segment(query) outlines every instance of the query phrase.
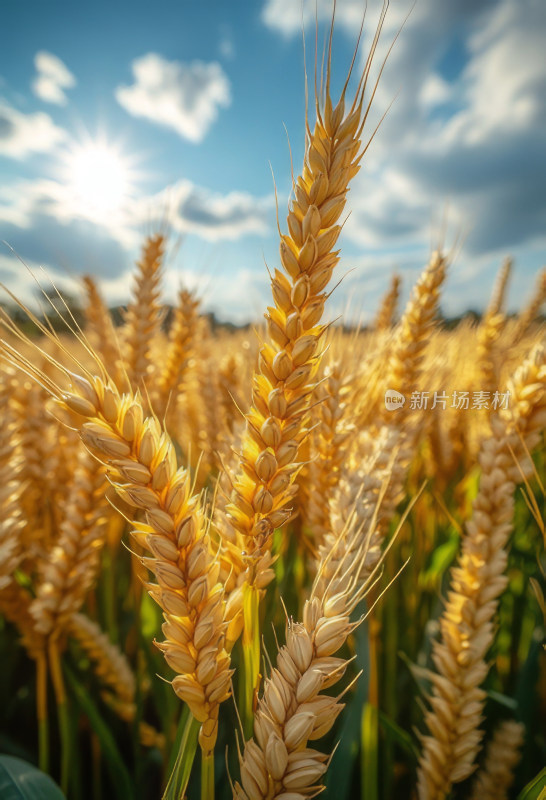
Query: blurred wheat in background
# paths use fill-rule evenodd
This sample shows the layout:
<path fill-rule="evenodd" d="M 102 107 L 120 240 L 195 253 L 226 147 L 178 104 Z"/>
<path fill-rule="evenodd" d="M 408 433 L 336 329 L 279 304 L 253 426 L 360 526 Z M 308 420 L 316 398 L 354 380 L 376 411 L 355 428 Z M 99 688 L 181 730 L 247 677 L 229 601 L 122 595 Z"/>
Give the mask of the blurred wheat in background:
<path fill-rule="evenodd" d="M 6 289 L 0 357 L 0 589 L 1 751 L 37 764 L 57 781 L 67 798 L 294 800 L 316 797 L 382 799 L 538 798 L 545 784 L 546 653 L 544 649 L 546 350 L 541 314 L 546 296 L 546 271 L 542 271 L 518 315 L 506 313 L 508 283 L 518 264 L 504 261 L 484 315 L 448 324 L 439 311 L 444 283 L 457 255 L 441 242 L 430 255 L 404 309 L 398 309 L 402 278 L 385 276 L 385 294 L 372 323 L 359 327 L 330 322 L 329 299 L 337 281 L 342 226 L 350 204 L 349 188 L 377 131 L 367 119 L 379 77 L 372 75 L 385 9 L 363 67 L 335 95 L 331 87 L 332 31 L 309 98 L 304 162 L 293 182 L 286 223 L 281 219 L 279 260 L 270 270 L 271 294 L 263 328 L 234 330 L 211 323 L 196 292 L 182 285 L 174 309 L 161 302 L 170 238 L 160 227 L 145 239 L 135 271 L 131 299 L 121 318 L 111 314 L 95 277 L 82 280 L 82 308 L 71 307 L 46 284 L 42 315 L 24 306 Z M 0 787 L 14 784 L 13 760 L 0 760 Z M 40 797 L 59 797 L 49 782 Z"/>

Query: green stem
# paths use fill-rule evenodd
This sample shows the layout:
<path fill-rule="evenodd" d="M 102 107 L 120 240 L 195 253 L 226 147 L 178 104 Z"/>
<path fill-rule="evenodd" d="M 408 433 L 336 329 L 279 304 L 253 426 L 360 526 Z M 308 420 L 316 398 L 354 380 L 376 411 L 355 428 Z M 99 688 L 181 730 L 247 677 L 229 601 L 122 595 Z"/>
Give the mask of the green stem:
<path fill-rule="evenodd" d="M 49 656 L 51 675 L 56 697 L 60 736 L 61 740 L 61 778 L 60 783 L 62 791 L 68 795 L 68 789 L 71 759 L 71 750 L 72 742 L 70 717 L 61 665 L 60 655 L 56 640 L 52 640 L 49 645 Z"/>
<path fill-rule="evenodd" d="M 200 723 L 192 716 L 187 708 L 185 708 L 181 718 L 181 723 L 183 726 L 183 730 L 175 763 L 165 790 L 162 800 L 180 800 L 184 797 L 189 780 L 197 748 Z"/>
<path fill-rule="evenodd" d="M 36 664 L 36 685 L 37 707 L 38 729 L 39 761 L 39 767 L 44 773 L 49 773 L 49 732 L 47 710 L 47 659 L 45 651 L 38 656 Z"/>
<path fill-rule="evenodd" d="M 201 769 L 201 800 L 214 800 L 214 750 L 207 753 L 202 752 Z"/>
<path fill-rule="evenodd" d="M 361 796 L 362 800 L 378 800 L 378 711 L 376 706 L 367 701 L 363 709 L 361 724 L 361 771 L 362 779 Z"/>
<path fill-rule="evenodd" d="M 240 706 L 242 710 L 242 722 L 245 736 L 248 740 L 253 734 L 254 699 L 259 686 L 260 674 L 260 633 L 259 606 L 260 596 L 257 587 L 246 584 L 244 588 L 243 605 L 244 628 L 242 636 L 243 658 L 243 678 L 241 688 Z"/>

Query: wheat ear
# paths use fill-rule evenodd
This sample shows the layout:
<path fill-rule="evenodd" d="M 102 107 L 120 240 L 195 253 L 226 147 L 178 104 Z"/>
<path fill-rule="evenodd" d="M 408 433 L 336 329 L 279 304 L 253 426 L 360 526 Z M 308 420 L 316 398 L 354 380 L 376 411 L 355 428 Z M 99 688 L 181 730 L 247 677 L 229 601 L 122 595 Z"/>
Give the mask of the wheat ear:
<path fill-rule="evenodd" d="M 104 694 L 104 699 L 122 719 L 130 723 L 134 720 L 137 710 L 135 702 L 136 680 L 126 657 L 101 629 L 99 625 L 83 614 L 77 612 L 69 619 L 68 630 L 92 662 L 96 676 L 109 691 Z M 156 731 L 151 725 L 141 721 L 139 725 L 140 741 L 145 746 L 157 746 L 161 749 L 164 745 L 164 736 Z"/>
<path fill-rule="evenodd" d="M 87 594 L 96 580 L 100 561 L 100 552 L 105 540 L 105 527 L 109 506 L 104 497 L 105 484 L 104 471 L 91 454 L 81 447 L 76 469 L 64 508 L 64 513 L 58 538 L 52 549 L 39 563 L 40 578 L 30 610 L 35 622 L 37 631 L 46 636 L 58 638 L 62 635 L 71 616 L 80 610 Z"/>
<path fill-rule="evenodd" d="M 317 795 L 321 790 L 321 780 L 328 767 L 328 756 L 310 747 L 310 743 L 322 737 L 330 730 L 344 705 L 340 702 L 343 693 L 333 697 L 322 692 L 343 678 L 348 661 L 335 655 L 358 624 L 350 622 L 350 614 L 366 594 L 370 583 L 362 583 L 360 577 L 366 554 L 366 538 L 353 516 L 341 537 L 348 546 L 345 558 L 340 561 L 335 575 L 317 596 L 317 582 L 304 606 L 303 623 L 288 621 L 285 644 L 279 649 L 275 666 L 266 680 L 254 719 L 254 738 L 247 741 L 240 759 L 241 782 L 235 784 L 234 796 L 239 800 L 300 800 Z M 328 558 L 328 553 L 319 568 L 319 578 Z"/>
<path fill-rule="evenodd" d="M 51 476 L 44 466 L 50 462 L 52 452 L 48 420 L 43 410 L 48 398 L 42 388 L 25 379 L 19 373 L 14 394 L 14 410 L 17 417 L 18 436 L 22 459 L 19 480 L 26 488 L 20 499 L 21 508 L 25 524 L 21 531 L 21 540 L 24 552 L 24 561 L 29 564 L 35 557 L 45 555 L 48 547 L 52 542 L 54 531 L 52 510 L 43 500 L 49 493 Z"/>
<path fill-rule="evenodd" d="M 341 566 L 351 554 L 356 558 L 362 542 L 357 539 L 349 541 L 341 534 L 352 519 L 366 537 L 364 555 L 361 562 L 359 580 L 363 583 L 369 579 L 380 561 L 383 542 L 396 506 L 400 499 L 399 495 L 405 473 L 404 466 L 409 459 L 401 459 L 398 448 L 399 436 L 395 429 L 385 426 L 372 432 L 362 430 L 343 466 L 339 483 L 330 503 L 330 528 L 319 549 L 320 566 L 318 570 L 315 591 L 319 597 L 340 572 Z"/>
<path fill-rule="evenodd" d="M 389 361 L 384 382 L 384 388 L 394 390 L 408 397 L 418 389 L 417 382 L 425 349 L 429 340 L 431 328 L 438 310 L 440 291 L 445 278 L 448 261 L 446 256 L 439 252 L 434 252 L 426 268 L 415 286 L 409 301 L 395 332 L 389 355 Z M 400 428 L 410 413 L 410 404 L 407 399 L 405 404 L 396 411 L 396 423 Z M 391 425 L 394 417 L 389 417 L 390 412 L 382 405 L 381 416 Z"/>
<path fill-rule="evenodd" d="M 519 315 L 516 329 L 514 333 L 514 340 L 518 341 L 527 333 L 531 325 L 538 315 L 543 305 L 546 301 L 546 267 L 539 272 L 534 292 L 528 303 L 523 309 Z"/>
<path fill-rule="evenodd" d="M 314 395 L 316 405 L 314 409 L 314 429 L 310 438 L 310 462 L 302 477 L 302 512 L 305 523 L 308 527 L 315 547 L 319 547 L 330 530 L 330 505 L 332 501 L 342 473 L 342 465 L 347 453 L 350 437 L 354 430 L 350 418 L 351 408 L 344 390 L 344 382 L 349 382 L 338 365 L 334 365 L 317 386 Z"/>
<path fill-rule="evenodd" d="M 13 578 L 0 589 L 0 613 L 16 627 L 21 637 L 21 642 L 30 658 L 37 660 L 45 653 L 45 639 L 36 629 L 34 619 L 29 611 L 33 599 L 31 593 Z"/>
<path fill-rule="evenodd" d="M 86 299 L 84 310 L 86 325 L 86 335 L 95 352 L 100 356 L 102 362 L 109 365 L 109 373 L 111 377 L 118 386 L 123 386 L 124 379 L 121 366 L 121 357 L 118 338 L 111 315 L 95 281 L 91 276 L 83 276 Z"/>
<path fill-rule="evenodd" d="M 491 393 L 497 390 L 500 364 L 500 356 L 498 348 L 499 337 L 506 321 L 506 317 L 503 309 L 507 285 L 512 269 L 512 259 L 506 259 L 500 269 L 489 303 L 477 332 L 477 344 L 478 364 L 480 385 L 484 391 Z"/>
<path fill-rule="evenodd" d="M 280 249 L 281 270 L 276 269 L 272 277 L 273 306 L 269 307 L 266 316 L 269 337 L 260 350 L 259 367 L 253 378 L 252 408 L 248 414 L 241 455 L 241 470 L 233 481 L 234 489 L 228 512 L 232 524 L 241 536 L 250 585 L 264 586 L 271 579 L 270 554 L 273 531 L 290 518 L 297 487 L 295 480 L 300 467 L 298 456 L 300 445 L 307 434 L 308 411 L 323 347 L 324 326 L 322 320 L 327 288 L 338 260 L 338 251 L 334 249 L 341 230 L 339 222 L 345 206 L 349 183 L 357 173 L 366 148 L 361 146 L 361 138 L 370 105 L 363 103 L 370 70 L 385 12 L 385 8 L 351 106 L 346 110 L 346 84 L 334 109 L 330 93 L 330 66 L 328 61 L 323 100 L 316 91 L 316 121 L 313 131 L 308 124 L 303 172 L 293 184 L 294 197 L 289 206 L 287 221 L 288 233 L 281 236 Z M 236 560 L 232 568 L 240 568 Z"/>
<path fill-rule="evenodd" d="M 161 270 L 164 252 L 165 240 L 161 234 L 146 238 L 141 258 L 137 264 L 138 271 L 135 279 L 136 283 L 132 301 L 129 305 L 125 314 L 124 337 L 124 352 L 127 377 L 130 386 L 139 386 L 149 378 L 152 370 L 151 353 L 152 345 L 160 330 L 163 316 L 162 308 L 159 302 L 160 292 Z"/>
<path fill-rule="evenodd" d="M 389 331 L 395 324 L 398 306 L 400 291 L 401 279 L 399 275 L 395 274 L 392 277 L 390 287 L 382 299 L 381 303 L 376 316 L 373 326 L 374 330 L 379 331 Z"/>
<path fill-rule="evenodd" d="M 514 780 L 514 771 L 520 759 L 525 729 L 521 723 L 511 720 L 505 720 L 498 725 L 486 749 L 485 759 L 483 765 L 477 774 L 472 789 L 470 800 L 508 800 L 508 794 Z"/>
<path fill-rule="evenodd" d="M 192 354 L 198 329 L 198 319 L 200 302 L 192 292 L 182 288 L 179 293 L 177 306 L 174 312 L 173 319 L 169 332 L 169 339 L 165 363 L 161 370 L 154 388 L 154 409 L 160 419 L 164 414 L 168 403 L 172 412 L 176 409 L 176 394 L 185 369 Z"/>
<path fill-rule="evenodd" d="M 2 421 L 0 429 L 0 591 L 10 583 L 12 575 L 22 558 L 21 532 L 24 524 L 20 505 L 22 489 L 20 478 L 22 468 L 21 455 L 17 446 L 17 420 L 13 407 L 13 393 L 14 377 L 12 371 L 7 367 L 1 364 L 0 375 L 0 417 Z"/>

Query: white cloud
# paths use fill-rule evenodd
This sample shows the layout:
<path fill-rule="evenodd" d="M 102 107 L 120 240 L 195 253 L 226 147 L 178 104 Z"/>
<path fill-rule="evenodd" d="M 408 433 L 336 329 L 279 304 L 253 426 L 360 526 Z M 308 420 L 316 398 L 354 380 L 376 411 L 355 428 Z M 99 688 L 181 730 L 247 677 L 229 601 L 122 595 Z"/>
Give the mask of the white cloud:
<path fill-rule="evenodd" d="M 55 124 L 48 114 L 41 112 L 24 114 L 0 99 L 0 154 L 11 158 L 22 159 L 33 153 L 41 153 L 51 151 L 66 138 L 66 132 Z"/>
<path fill-rule="evenodd" d="M 444 209 L 453 229 L 463 235 L 465 257 L 487 259 L 489 265 L 503 253 L 523 246 L 534 247 L 544 241 L 546 162 L 543 156 L 546 145 L 546 82 L 542 54 L 546 25 L 543 2 L 536 0 L 463 0 L 459 3 L 439 4 L 434 0 L 419 0 L 393 48 L 374 101 L 376 119 L 395 100 L 368 153 L 348 195 L 351 215 L 344 230 L 348 238 L 361 249 L 382 247 L 394 253 L 429 241 L 440 228 Z M 301 31 L 301 19 L 288 13 L 287 0 L 267 0 L 263 17 L 270 21 L 285 8 L 282 26 L 294 35 Z M 389 9 L 376 68 L 394 35 L 409 4 L 403 0 Z M 336 19 L 344 27 L 362 3 L 340 0 Z M 362 50 L 365 56 L 373 27 L 371 20 Z M 319 18 L 327 22 L 325 3 L 318 2 Z M 381 3 L 369 3 L 372 16 Z M 355 29 L 347 29 L 349 41 L 354 41 Z M 368 131 L 374 128 L 373 111 Z"/>
<path fill-rule="evenodd" d="M 319 21 L 330 21 L 332 16 L 332 0 L 319 0 L 301 3 L 293 0 L 266 0 L 262 12 L 262 21 L 269 27 L 286 36 L 290 36 L 301 32 L 302 20 L 306 28 L 315 23 L 315 15 Z M 353 31 L 358 31 L 362 20 L 364 4 L 361 0 L 339 0 L 336 4 L 336 22 Z"/>
<path fill-rule="evenodd" d="M 116 91 L 116 99 L 131 115 L 148 119 L 156 123 L 173 129 L 182 137 L 194 142 L 201 142 L 218 115 L 219 108 L 229 106 L 231 101 L 230 83 L 220 64 L 213 62 L 208 63 L 197 61 L 186 63 L 166 60 L 157 54 L 150 53 L 132 62 L 132 69 L 135 81 L 131 86 L 119 86 Z"/>
<path fill-rule="evenodd" d="M 213 241 L 238 239 L 248 234 L 265 234 L 268 229 L 268 220 L 274 209 L 274 196 L 258 197 L 245 192 L 233 192 L 223 195 L 198 186 L 187 180 L 181 180 L 151 198 L 147 198 L 142 205 L 144 220 L 149 214 L 149 209 L 154 208 L 168 220 L 175 231 L 182 233 L 193 233 L 205 239 Z"/>
<path fill-rule="evenodd" d="M 452 94 L 450 84 L 438 75 L 433 73 L 425 81 L 421 89 L 419 98 L 425 107 L 432 108 L 447 102 L 451 98 Z"/>
<path fill-rule="evenodd" d="M 45 51 L 41 51 L 36 54 L 34 61 L 37 72 L 32 84 L 32 88 L 35 94 L 43 101 L 60 105 L 66 105 L 67 101 L 65 90 L 72 88 L 76 85 L 76 79 L 63 62 L 58 57 L 51 53 Z"/>

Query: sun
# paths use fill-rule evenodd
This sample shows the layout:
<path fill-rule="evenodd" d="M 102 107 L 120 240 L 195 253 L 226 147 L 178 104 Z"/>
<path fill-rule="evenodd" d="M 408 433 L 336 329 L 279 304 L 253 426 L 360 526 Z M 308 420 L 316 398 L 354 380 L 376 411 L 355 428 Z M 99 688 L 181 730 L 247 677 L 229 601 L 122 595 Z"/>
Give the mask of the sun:
<path fill-rule="evenodd" d="M 103 141 L 89 141 L 83 144 L 75 145 L 65 156 L 63 173 L 66 184 L 70 191 L 73 204 L 82 216 L 99 221 L 103 221 L 122 210 L 131 193 L 134 177 L 129 159 L 125 158 L 116 147 Z"/>

